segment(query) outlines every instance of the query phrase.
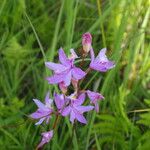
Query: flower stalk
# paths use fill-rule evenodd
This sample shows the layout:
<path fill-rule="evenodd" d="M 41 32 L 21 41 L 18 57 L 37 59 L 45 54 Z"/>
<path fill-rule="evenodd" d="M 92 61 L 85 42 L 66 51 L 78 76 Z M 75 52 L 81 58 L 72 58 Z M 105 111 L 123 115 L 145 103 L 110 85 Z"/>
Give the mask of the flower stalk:
<path fill-rule="evenodd" d="M 81 85 L 84 81 L 89 73 L 94 70 L 101 72 L 105 72 L 115 67 L 115 63 L 107 59 L 106 52 L 106 48 L 102 49 L 99 53 L 97 57 L 95 57 L 94 51 L 92 47 L 92 38 L 91 34 L 87 32 L 87 33 L 83 34 L 82 39 L 82 44 L 83 54 L 81 57 L 82 60 L 80 64 L 80 68 L 75 66 L 75 59 L 79 58 L 73 48 L 70 51 L 71 55 L 67 57 L 63 49 L 61 47 L 58 52 L 59 56 L 59 63 L 45 62 L 46 67 L 51 70 L 53 70 L 53 75 L 46 78 L 49 84 L 58 84 L 59 88 L 60 88 L 61 94 L 54 93 L 53 100 L 49 96 L 49 91 L 46 95 L 44 103 L 37 99 L 33 99 L 38 108 L 35 112 L 30 115 L 30 117 L 39 121 L 34 125 L 40 125 L 45 121 L 48 125 L 51 119 L 55 114 L 55 120 L 52 126 L 51 130 L 42 133 L 42 138 L 36 149 L 41 149 L 45 144 L 50 142 L 50 141 L 54 135 L 54 131 L 56 132 L 55 128 L 59 123 L 60 116 L 65 117 L 70 117 L 70 121 L 73 125 L 72 135 L 71 140 L 73 138 L 75 126 L 74 125 L 77 121 L 83 124 L 87 124 L 87 121 L 84 115 L 84 113 L 94 110 L 99 113 L 99 101 L 105 98 L 99 93 L 88 90 L 82 90 Z M 85 58 L 90 54 L 91 61 L 88 68 L 84 69 Z M 69 86 L 73 86 L 74 92 L 70 93 Z M 89 98 L 88 105 L 84 105 L 88 102 L 85 103 Z"/>

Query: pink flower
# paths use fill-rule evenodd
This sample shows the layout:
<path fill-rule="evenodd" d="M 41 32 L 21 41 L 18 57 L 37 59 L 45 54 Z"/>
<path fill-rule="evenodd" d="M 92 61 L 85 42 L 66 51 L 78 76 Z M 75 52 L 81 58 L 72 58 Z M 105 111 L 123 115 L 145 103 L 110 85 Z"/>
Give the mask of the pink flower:
<path fill-rule="evenodd" d="M 47 132 L 44 132 L 40 135 L 42 135 L 42 139 L 38 146 L 37 145 L 37 149 L 42 148 L 40 147 L 44 147 L 42 146 L 47 143 L 52 139 L 53 135 L 53 130 L 51 130 Z"/>
<path fill-rule="evenodd" d="M 61 50 L 60 48 L 59 53 L 59 60 L 61 63 L 62 64 L 58 64 L 51 62 L 46 62 L 45 65 L 50 69 L 54 71 L 54 75 L 50 77 L 47 78 L 48 82 L 51 84 L 56 84 L 61 83 L 61 87 L 63 88 L 69 86 L 71 82 L 72 79 L 80 80 L 81 79 L 87 74 L 79 68 L 74 66 L 74 60 L 77 56 L 73 50 L 71 48 L 71 57 L 69 58 L 67 58 L 62 48 Z"/>
<path fill-rule="evenodd" d="M 89 98 L 90 98 L 91 102 L 92 103 L 96 106 L 95 107 L 96 112 L 99 112 L 99 106 L 98 101 L 104 99 L 104 98 L 100 93 L 89 91 L 91 90 L 88 90 L 86 91 Z"/>
<path fill-rule="evenodd" d="M 53 101 L 54 100 L 49 99 L 49 94 L 48 92 L 45 98 L 45 106 L 43 103 L 36 99 L 33 99 L 33 100 L 38 107 L 37 111 L 31 114 L 30 117 L 34 119 L 41 119 L 34 125 L 38 125 L 41 124 L 45 119 L 47 124 L 48 123 L 51 116 L 50 116 L 53 111 L 52 107 L 51 106 L 51 105 Z"/>
<path fill-rule="evenodd" d="M 70 115 L 70 120 L 73 124 L 74 122 L 74 120 L 78 120 L 80 122 L 84 124 L 88 123 L 87 122 L 84 116 L 83 115 L 84 112 L 92 111 L 91 110 L 95 107 L 91 106 L 84 106 L 82 105 L 85 99 L 85 95 L 84 93 L 80 95 L 79 95 L 77 99 L 73 93 L 71 96 L 67 97 L 70 101 L 70 104 L 66 107 L 64 108 L 62 112 L 62 116 L 66 116 Z"/>
<path fill-rule="evenodd" d="M 106 48 L 104 48 L 101 50 L 96 58 L 95 57 L 93 49 L 91 48 L 90 52 L 91 54 L 91 59 L 90 68 L 101 72 L 106 72 L 108 70 L 113 68 L 114 66 L 115 68 L 115 65 L 113 61 L 108 60 L 106 54 L 105 56 L 106 50 Z"/>

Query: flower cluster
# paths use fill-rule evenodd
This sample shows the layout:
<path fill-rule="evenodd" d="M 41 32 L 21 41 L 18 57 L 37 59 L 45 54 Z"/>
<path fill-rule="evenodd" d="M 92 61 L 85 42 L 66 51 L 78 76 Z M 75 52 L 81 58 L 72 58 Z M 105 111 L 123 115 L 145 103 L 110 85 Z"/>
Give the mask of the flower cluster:
<path fill-rule="evenodd" d="M 38 146 L 37 145 L 37 149 L 41 148 L 42 146 L 50 141 L 53 136 L 54 128 L 55 128 L 58 117 L 60 116 L 64 117 L 69 116 L 71 124 L 72 123 L 73 124 L 76 120 L 81 123 L 86 124 L 87 122 L 86 117 L 85 119 L 84 113 L 95 109 L 96 112 L 99 112 L 99 100 L 101 100 L 105 98 L 99 93 L 88 90 L 81 90 L 80 87 L 80 81 L 84 79 L 88 73 L 88 70 L 95 70 L 101 72 L 105 72 L 110 69 L 114 67 L 114 62 L 110 61 L 106 56 L 106 48 L 102 49 L 99 53 L 97 57 L 95 57 L 94 51 L 92 47 L 92 37 L 90 33 L 85 33 L 82 37 L 83 55 L 80 57 L 86 57 L 90 51 L 90 53 L 91 61 L 88 69 L 85 71 L 76 66 L 75 65 L 75 59 L 79 58 L 76 53 L 72 48 L 70 51 L 70 55 L 67 57 L 63 49 L 61 47 L 58 52 L 59 56 L 59 62 L 61 63 L 45 62 L 46 67 L 53 71 L 53 75 L 49 77 L 46 78 L 49 84 L 58 84 L 62 94 L 60 94 L 54 93 L 53 97 L 53 101 L 49 96 L 49 91 L 46 95 L 45 99 L 45 103 L 42 103 L 40 100 L 34 99 L 33 100 L 37 106 L 38 107 L 37 111 L 31 114 L 30 117 L 37 120 L 36 126 L 41 124 L 45 121 L 48 124 L 51 118 L 51 117 L 56 116 L 56 120 L 51 130 L 47 132 L 43 132 L 42 135 L 42 139 Z M 70 85 L 72 85 L 74 89 L 74 91 L 72 94 L 68 94 L 69 89 Z M 85 102 L 87 96 L 90 100 L 88 105 L 85 105 Z M 81 60 L 84 61 L 84 59 Z"/>

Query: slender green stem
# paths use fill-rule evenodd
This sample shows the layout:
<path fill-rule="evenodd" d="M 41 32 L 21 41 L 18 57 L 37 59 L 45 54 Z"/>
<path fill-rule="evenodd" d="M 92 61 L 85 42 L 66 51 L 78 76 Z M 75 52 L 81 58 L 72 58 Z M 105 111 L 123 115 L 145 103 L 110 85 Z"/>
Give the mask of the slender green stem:
<path fill-rule="evenodd" d="M 100 24 L 100 28 L 102 33 L 102 36 L 103 46 L 106 47 L 106 40 L 105 36 L 103 23 L 101 19 Z M 99 17 L 102 18 L 101 4 L 101 1 L 99 0 L 97 0 L 97 5 L 98 9 Z"/>

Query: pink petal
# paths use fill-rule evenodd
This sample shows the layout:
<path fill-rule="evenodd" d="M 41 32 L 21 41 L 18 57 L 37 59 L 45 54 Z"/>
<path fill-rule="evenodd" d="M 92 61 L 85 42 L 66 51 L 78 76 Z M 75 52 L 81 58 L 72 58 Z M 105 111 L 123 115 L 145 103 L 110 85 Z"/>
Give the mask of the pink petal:
<path fill-rule="evenodd" d="M 93 48 L 90 49 L 91 62 L 93 62 L 95 58 L 95 56 Z"/>
<path fill-rule="evenodd" d="M 38 144 L 37 149 L 41 148 L 45 143 L 46 145 L 46 141 L 43 140 Z"/>
<path fill-rule="evenodd" d="M 48 80 L 49 84 L 56 84 L 63 81 L 65 76 L 64 74 L 54 74 L 53 76 L 46 78 Z"/>
<path fill-rule="evenodd" d="M 106 54 L 106 50 L 108 49 L 104 48 L 102 49 L 101 49 L 97 57 L 95 58 L 98 59 L 100 61 L 102 61 L 107 62 L 108 60 Z"/>
<path fill-rule="evenodd" d="M 31 118 L 35 119 L 39 119 L 44 117 L 50 115 L 50 114 L 52 111 L 48 109 L 50 111 L 45 110 L 47 111 L 39 110 L 38 108 L 38 110 L 30 115 Z"/>
<path fill-rule="evenodd" d="M 65 86 L 69 86 L 71 82 L 71 71 L 69 71 L 65 76 L 63 79 Z"/>
<path fill-rule="evenodd" d="M 65 116 L 69 115 L 69 114 L 71 110 L 70 106 L 68 106 L 64 108 L 61 114 L 63 115 L 61 116 Z"/>
<path fill-rule="evenodd" d="M 94 107 L 92 106 L 78 106 L 74 108 L 76 109 L 81 113 L 87 112 L 93 110 Z"/>
<path fill-rule="evenodd" d="M 99 111 L 99 106 L 98 102 L 96 103 L 95 104 L 95 109 L 98 114 Z"/>
<path fill-rule="evenodd" d="M 87 122 L 84 116 L 76 111 L 75 114 L 75 118 L 80 122 L 84 124 L 88 123 Z"/>
<path fill-rule="evenodd" d="M 88 96 L 90 99 L 90 100 L 94 101 L 95 100 L 104 99 L 104 98 L 100 93 L 89 91 L 91 90 L 88 90 L 86 91 Z"/>
<path fill-rule="evenodd" d="M 41 118 L 35 125 L 39 125 L 43 123 L 42 122 L 47 118 L 45 117 Z"/>
<path fill-rule="evenodd" d="M 43 103 L 36 99 L 33 99 L 33 100 L 38 107 L 39 108 L 43 110 L 45 109 L 45 105 Z"/>
<path fill-rule="evenodd" d="M 70 120 L 73 124 L 74 122 L 74 121 L 76 117 L 75 118 L 75 113 L 72 111 L 71 110 L 70 116 Z"/>
<path fill-rule="evenodd" d="M 75 106 L 79 106 L 79 105 L 83 104 L 83 103 L 85 99 L 85 93 L 82 93 L 82 95 L 81 93 L 77 99 L 73 101 L 73 105 Z"/>
<path fill-rule="evenodd" d="M 50 107 L 53 101 L 53 100 L 49 98 L 49 92 L 48 92 L 45 98 L 45 102 L 46 106 Z"/>
<path fill-rule="evenodd" d="M 101 72 L 106 72 L 108 70 L 105 65 L 99 64 L 100 63 L 95 61 L 90 64 L 90 68 Z"/>
<path fill-rule="evenodd" d="M 39 144 L 36 149 L 38 149 L 42 147 L 43 147 L 43 145 L 49 142 L 53 136 L 53 130 L 51 130 L 47 132 L 44 132 L 40 135 L 42 135 L 42 139 L 40 143 Z"/>
<path fill-rule="evenodd" d="M 78 57 L 76 53 L 74 50 L 75 49 L 70 49 L 71 56 L 68 58 L 73 59 L 79 58 Z"/>
<path fill-rule="evenodd" d="M 66 70 L 66 67 L 64 65 L 51 62 L 45 62 L 45 65 L 50 69 L 54 71 L 56 72 L 54 73 L 61 73 L 62 71 Z"/>
<path fill-rule="evenodd" d="M 86 73 L 79 68 L 75 67 L 72 69 L 72 74 L 75 79 L 78 80 L 83 78 L 86 74 Z"/>
<path fill-rule="evenodd" d="M 59 50 L 59 60 L 62 64 L 66 66 L 70 65 L 70 61 L 69 60 L 64 52 L 64 51 L 61 47 Z"/>
<path fill-rule="evenodd" d="M 54 96 L 55 103 L 57 108 L 60 109 L 62 109 L 65 103 L 64 100 L 64 95 L 63 94 L 59 95 L 55 93 Z"/>

